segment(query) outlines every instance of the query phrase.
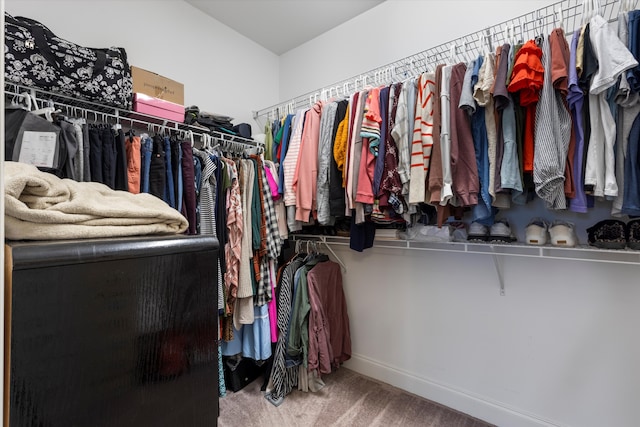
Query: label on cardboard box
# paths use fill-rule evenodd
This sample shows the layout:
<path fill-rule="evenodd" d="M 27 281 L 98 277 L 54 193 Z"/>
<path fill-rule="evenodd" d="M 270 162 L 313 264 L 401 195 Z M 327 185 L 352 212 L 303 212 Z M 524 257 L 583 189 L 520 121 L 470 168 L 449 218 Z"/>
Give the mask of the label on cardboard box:
<path fill-rule="evenodd" d="M 180 83 L 155 73 L 131 65 L 131 70 L 133 82 L 133 92 L 142 93 L 160 99 L 172 102 L 180 105 L 184 105 L 184 85 Z"/>

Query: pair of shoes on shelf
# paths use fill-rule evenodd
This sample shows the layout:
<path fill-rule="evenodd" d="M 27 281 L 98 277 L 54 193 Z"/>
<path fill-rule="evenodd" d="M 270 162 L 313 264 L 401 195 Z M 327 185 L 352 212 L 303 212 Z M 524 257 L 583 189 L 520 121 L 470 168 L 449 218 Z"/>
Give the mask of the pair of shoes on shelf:
<path fill-rule="evenodd" d="M 469 228 L 467 241 L 471 242 L 486 242 L 509 243 L 516 241 L 508 222 L 506 219 L 501 219 L 495 221 L 491 227 L 475 222 L 471 223 Z"/>
<path fill-rule="evenodd" d="M 600 248 L 609 249 L 624 249 L 627 247 L 634 250 L 640 250 L 640 218 L 632 220 L 625 224 L 624 221 L 612 219 L 604 220 L 587 229 L 589 242 L 590 245 Z"/>
<path fill-rule="evenodd" d="M 557 220 L 550 224 L 542 218 L 533 218 L 525 229 L 525 240 L 528 245 L 544 245 L 550 242 L 553 246 L 566 247 L 574 247 L 577 243 L 577 238 L 574 224 L 566 221 Z"/>

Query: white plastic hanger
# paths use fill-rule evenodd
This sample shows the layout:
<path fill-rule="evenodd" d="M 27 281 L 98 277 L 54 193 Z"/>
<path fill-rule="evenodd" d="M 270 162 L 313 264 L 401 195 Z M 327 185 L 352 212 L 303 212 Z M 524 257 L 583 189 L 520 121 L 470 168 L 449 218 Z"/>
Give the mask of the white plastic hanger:
<path fill-rule="evenodd" d="M 451 44 L 449 51 L 449 64 L 452 65 L 455 63 L 456 57 L 456 53 L 457 47 L 455 43 L 455 42 Z"/>
<path fill-rule="evenodd" d="M 561 6 L 558 6 L 554 13 L 557 21 L 557 27 L 564 30 L 564 26 L 563 15 L 564 15 L 563 10 Z"/>

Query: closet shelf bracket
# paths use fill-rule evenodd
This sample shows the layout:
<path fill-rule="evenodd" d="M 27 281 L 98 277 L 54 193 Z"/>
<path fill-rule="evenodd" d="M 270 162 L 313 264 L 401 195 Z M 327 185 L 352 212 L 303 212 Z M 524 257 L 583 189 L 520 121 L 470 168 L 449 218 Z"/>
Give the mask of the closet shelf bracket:
<path fill-rule="evenodd" d="M 504 282 L 503 269 L 502 260 L 500 256 L 496 253 L 496 249 L 494 245 L 491 245 L 492 257 L 493 258 L 496 271 L 498 278 L 500 289 L 500 295 L 505 297 L 505 286 Z"/>

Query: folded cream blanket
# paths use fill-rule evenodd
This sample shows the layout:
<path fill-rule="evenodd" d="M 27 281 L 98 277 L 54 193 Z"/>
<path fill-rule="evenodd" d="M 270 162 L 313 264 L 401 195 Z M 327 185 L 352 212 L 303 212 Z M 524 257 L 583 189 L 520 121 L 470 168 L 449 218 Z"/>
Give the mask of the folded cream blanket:
<path fill-rule="evenodd" d="M 5 204 L 5 237 L 14 240 L 47 240 L 114 237 L 159 234 L 183 233 L 187 228 L 188 223 L 184 216 L 161 200 L 149 194 L 132 194 L 125 191 L 115 191 L 103 184 L 90 182 L 78 182 L 68 179 L 61 179 L 51 174 L 40 171 L 32 165 L 14 162 L 4 162 Z"/>

